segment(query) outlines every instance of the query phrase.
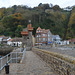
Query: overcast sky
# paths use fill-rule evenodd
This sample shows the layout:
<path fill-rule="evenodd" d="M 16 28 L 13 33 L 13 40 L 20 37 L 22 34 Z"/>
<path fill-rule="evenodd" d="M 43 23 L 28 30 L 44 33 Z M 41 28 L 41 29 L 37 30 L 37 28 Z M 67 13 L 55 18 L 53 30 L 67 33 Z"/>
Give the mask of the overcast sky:
<path fill-rule="evenodd" d="M 69 6 L 71 6 L 75 5 L 75 0 L 0 0 L 0 8 L 3 7 L 9 7 L 15 5 L 26 5 L 30 7 L 38 6 L 39 3 L 48 3 L 48 4 L 52 3 L 53 5 L 57 5 L 56 4 L 60 6 L 62 8 Z"/>

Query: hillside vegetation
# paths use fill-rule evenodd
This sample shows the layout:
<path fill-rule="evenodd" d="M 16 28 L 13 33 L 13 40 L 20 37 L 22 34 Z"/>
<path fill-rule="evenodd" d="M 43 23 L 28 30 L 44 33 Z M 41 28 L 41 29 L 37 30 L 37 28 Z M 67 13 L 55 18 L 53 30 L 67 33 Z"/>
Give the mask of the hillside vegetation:
<path fill-rule="evenodd" d="M 3 34 L 7 36 L 16 37 L 14 36 L 21 37 L 21 36 L 20 32 L 23 31 L 21 30 L 27 26 L 29 20 L 31 20 L 32 25 L 34 28 L 33 34 L 35 34 L 35 32 L 37 28 L 38 27 L 40 26 L 41 28 L 50 29 L 53 34 L 57 34 L 61 36 L 63 40 L 64 39 L 68 39 L 73 38 L 75 37 L 75 29 L 74 31 L 75 27 L 75 7 L 73 7 L 72 11 L 65 11 L 62 9 L 57 5 L 56 5 L 51 8 L 50 9 L 49 4 L 39 4 L 37 7 L 31 8 L 27 6 L 19 5 L 17 6 L 15 5 L 11 7 L 7 8 L 0 8 L 0 35 L 4 35 Z"/>

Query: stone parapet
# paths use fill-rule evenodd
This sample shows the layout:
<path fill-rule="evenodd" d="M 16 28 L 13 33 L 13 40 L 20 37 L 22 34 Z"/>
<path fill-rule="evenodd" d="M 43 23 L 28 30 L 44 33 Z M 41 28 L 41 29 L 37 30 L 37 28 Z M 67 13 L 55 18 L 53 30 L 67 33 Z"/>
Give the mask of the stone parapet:
<path fill-rule="evenodd" d="M 33 48 L 33 52 L 40 56 L 47 64 L 49 64 L 50 67 L 59 75 L 75 75 L 75 58 L 73 57 L 61 54 L 48 51 L 36 48 Z"/>

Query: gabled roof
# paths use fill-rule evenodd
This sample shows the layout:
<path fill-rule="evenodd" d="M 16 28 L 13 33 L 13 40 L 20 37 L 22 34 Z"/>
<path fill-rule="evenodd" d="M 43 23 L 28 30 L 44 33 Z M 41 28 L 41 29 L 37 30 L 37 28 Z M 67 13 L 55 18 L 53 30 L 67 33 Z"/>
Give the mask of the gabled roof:
<path fill-rule="evenodd" d="M 2 39 L 8 39 L 10 37 L 5 37 Z"/>
<path fill-rule="evenodd" d="M 29 24 L 27 25 L 28 31 L 33 31 L 33 26 L 32 28 L 31 24 Z"/>
<path fill-rule="evenodd" d="M 44 28 L 42 31 L 42 33 L 48 33 L 49 31 L 49 29 L 45 30 Z"/>
<path fill-rule="evenodd" d="M 4 35 L 1 35 L 0 38 L 5 37 Z"/>
<path fill-rule="evenodd" d="M 60 36 L 58 35 L 52 35 L 53 38 L 60 38 Z"/>
<path fill-rule="evenodd" d="M 14 39 L 10 39 L 7 41 L 12 41 Z"/>
<path fill-rule="evenodd" d="M 75 38 L 74 38 L 68 41 L 72 42 L 75 42 Z"/>
<path fill-rule="evenodd" d="M 22 30 L 21 35 L 28 35 L 28 32 L 27 31 L 23 31 Z"/>
<path fill-rule="evenodd" d="M 29 24 L 28 23 L 27 28 L 31 28 L 31 24 Z"/>
<path fill-rule="evenodd" d="M 75 42 L 75 39 L 72 39 L 72 42 Z"/>
<path fill-rule="evenodd" d="M 21 35 L 23 35 L 28 36 L 29 32 L 29 31 L 33 31 L 33 27 L 31 27 L 31 24 L 28 24 L 26 29 L 25 27 L 22 32 L 21 30 Z"/>
<path fill-rule="evenodd" d="M 11 41 L 14 42 L 21 42 L 22 40 L 22 38 L 15 38 Z"/>
<path fill-rule="evenodd" d="M 38 26 L 36 33 L 48 33 L 50 30 L 48 29 L 42 29 L 39 27 Z M 40 32 L 39 31 L 40 29 Z"/>
<path fill-rule="evenodd" d="M 39 28 L 38 26 L 37 30 L 41 30 L 40 26 Z"/>

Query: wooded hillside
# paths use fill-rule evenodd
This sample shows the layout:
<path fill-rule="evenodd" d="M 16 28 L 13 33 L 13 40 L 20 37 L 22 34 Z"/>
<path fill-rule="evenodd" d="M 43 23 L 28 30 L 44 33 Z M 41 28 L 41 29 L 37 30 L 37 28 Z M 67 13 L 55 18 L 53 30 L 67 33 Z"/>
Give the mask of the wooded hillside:
<path fill-rule="evenodd" d="M 73 7 L 72 11 L 65 11 L 62 9 L 57 5 L 53 6 L 54 7 L 49 7 L 49 4 L 39 4 L 37 7 L 31 8 L 27 6 L 19 5 L 17 6 L 15 5 L 9 8 L 0 8 L 0 35 L 4 35 L 13 37 L 18 36 L 16 37 L 21 37 L 20 33 L 24 27 L 25 28 L 27 25 L 29 20 L 31 20 L 32 25 L 34 28 L 33 34 L 35 34 L 35 30 L 38 29 L 36 28 L 40 26 L 41 28 L 50 29 L 53 34 L 59 34 L 62 38 L 63 39 L 67 39 L 74 38 L 75 36 L 75 7 Z"/>

